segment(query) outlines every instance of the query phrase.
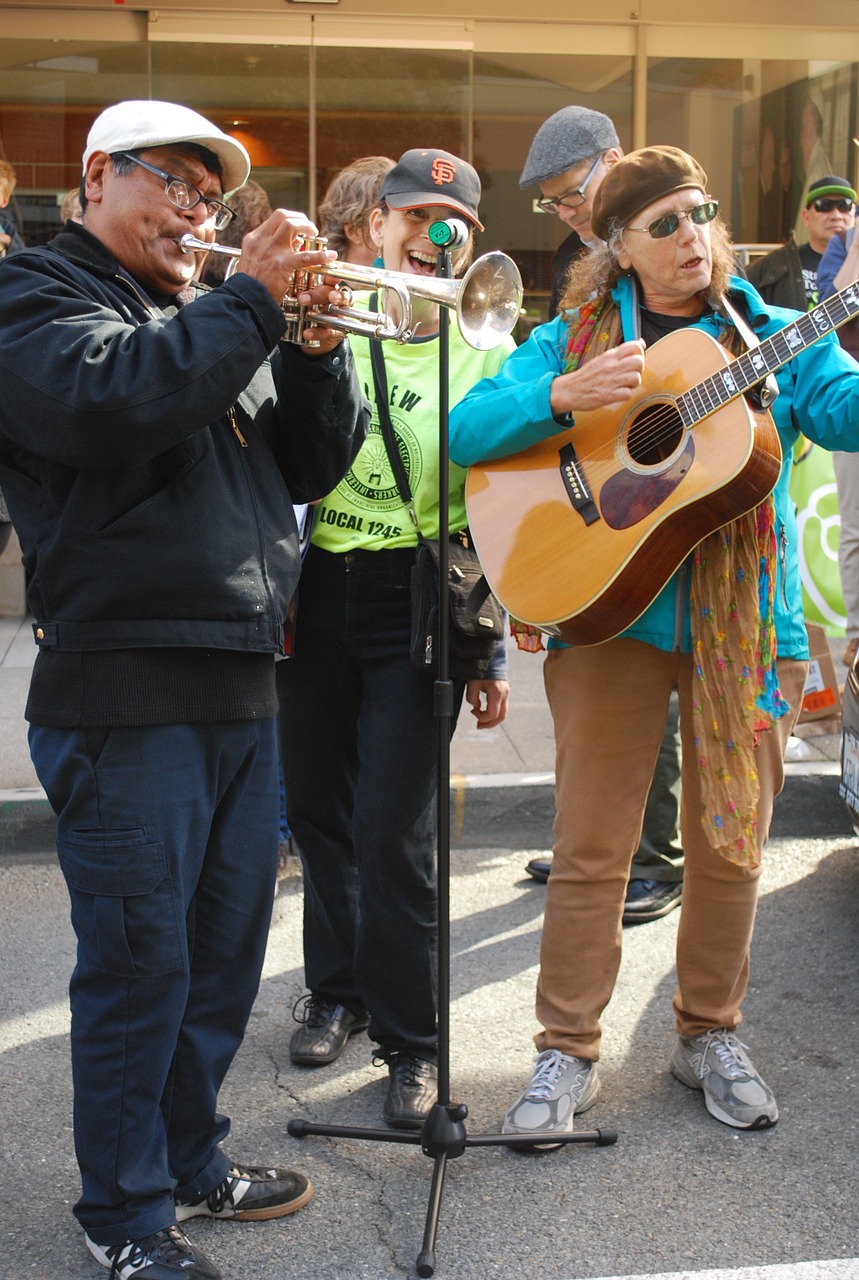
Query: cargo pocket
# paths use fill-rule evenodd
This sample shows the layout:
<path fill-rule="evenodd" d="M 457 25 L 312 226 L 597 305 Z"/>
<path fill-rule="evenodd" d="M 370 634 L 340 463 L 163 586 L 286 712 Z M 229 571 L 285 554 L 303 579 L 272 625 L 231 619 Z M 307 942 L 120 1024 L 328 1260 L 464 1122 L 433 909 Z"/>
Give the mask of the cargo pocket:
<path fill-rule="evenodd" d="M 78 831 L 58 842 L 59 861 L 70 893 L 72 921 L 85 961 L 97 969 L 118 976 L 153 976 L 181 969 L 187 961 L 184 934 L 162 843 L 147 841 L 143 829 Z"/>

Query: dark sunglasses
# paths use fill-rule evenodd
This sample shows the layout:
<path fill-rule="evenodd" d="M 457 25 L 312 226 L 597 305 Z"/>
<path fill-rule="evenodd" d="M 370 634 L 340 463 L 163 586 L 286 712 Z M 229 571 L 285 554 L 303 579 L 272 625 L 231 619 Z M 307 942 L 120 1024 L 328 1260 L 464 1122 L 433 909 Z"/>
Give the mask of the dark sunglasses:
<path fill-rule="evenodd" d="M 813 201 L 812 207 L 817 211 L 823 213 L 828 213 L 836 210 L 843 213 L 850 213 L 854 208 L 854 200 L 845 197 L 839 198 L 824 197 Z"/>
<path fill-rule="evenodd" d="M 717 216 L 719 205 L 717 200 L 709 200 L 691 209 L 665 215 L 653 221 L 645 227 L 626 227 L 626 231 L 635 231 L 648 233 L 651 237 L 657 239 L 669 237 L 677 231 L 683 218 L 687 218 L 696 225 L 703 225 L 710 222 Z"/>

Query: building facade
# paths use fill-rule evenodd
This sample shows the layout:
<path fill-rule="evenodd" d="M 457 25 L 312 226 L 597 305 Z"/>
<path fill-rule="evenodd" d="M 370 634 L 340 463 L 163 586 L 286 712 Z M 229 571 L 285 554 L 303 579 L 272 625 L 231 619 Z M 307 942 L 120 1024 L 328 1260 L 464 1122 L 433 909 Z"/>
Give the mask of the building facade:
<path fill-rule="evenodd" d="M 19 179 L 12 206 L 28 243 L 45 242 L 59 227 L 59 200 L 79 179 L 84 140 L 92 120 L 105 105 L 126 98 L 162 98 L 190 104 L 242 140 L 273 203 L 314 213 L 333 173 L 360 154 L 398 155 L 412 146 L 441 146 L 472 160 L 484 183 L 481 217 L 487 226 L 476 251 L 502 248 L 518 262 L 526 287 L 526 306 L 533 320 L 546 316 L 551 256 L 566 231 L 557 218 L 536 211 L 533 192 L 519 192 L 518 176 L 533 133 L 548 114 L 573 102 L 611 114 L 625 149 L 655 143 L 675 143 L 701 161 L 736 242 L 775 244 L 792 229 L 811 167 L 857 178 L 859 35 L 857 0 L 726 0 L 693 13 L 673 0 L 607 0 L 586 7 L 580 0 L 533 0 L 530 6 L 503 0 L 250 0 L 166 0 L 151 9 L 130 0 L 75 0 L 10 4 L 0 0 L 0 154 L 12 163 Z"/>

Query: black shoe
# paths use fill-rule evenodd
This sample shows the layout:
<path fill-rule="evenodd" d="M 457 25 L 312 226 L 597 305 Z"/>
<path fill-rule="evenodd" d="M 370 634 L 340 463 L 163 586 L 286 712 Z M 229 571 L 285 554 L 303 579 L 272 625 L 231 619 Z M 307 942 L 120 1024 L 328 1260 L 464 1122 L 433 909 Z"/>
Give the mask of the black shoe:
<path fill-rule="evenodd" d="M 335 1061 L 343 1051 L 350 1036 L 365 1030 L 369 1024 L 369 1014 L 354 1014 L 342 1005 L 311 995 L 298 1001 L 293 1011 L 293 1018 L 302 1024 L 291 1037 L 289 1048 L 290 1058 L 294 1064 L 308 1066 L 321 1066 Z M 296 1012 L 303 1003 L 302 1012 Z"/>
<path fill-rule="evenodd" d="M 297 1173 L 281 1168 L 268 1168 L 249 1166 L 234 1163 L 223 1181 L 205 1196 L 192 1202 L 177 1195 L 175 1202 L 177 1221 L 183 1221 L 192 1217 L 201 1216 L 222 1220 L 256 1221 L 281 1217 L 296 1211 L 309 1202 L 313 1195 L 313 1187 L 308 1179 Z"/>
<path fill-rule="evenodd" d="M 631 879 L 628 884 L 623 915 L 623 924 L 647 922 L 660 918 L 681 904 L 682 882 L 660 882 L 651 880 Z"/>
<path fill-rule="evenodd" d="M 526 872 L 533 878 L 538 881 L 543 883 L 547 882 L 552 866 L 552 861 L 548 858 L 532 858 L 526 865 Z"/>
<path fill-rule="evenodd" d="M 222 1274 L 202 1252 L 193 1246 L 178 1226 L 172 1226 L 136 1240 L 130 1240 L 118 1245 L 100 1245 L 85 1235 L 86 1246 L 93 1258 L 103 1266 L 111 1268 L 109 1280 L 126 1280 L 138 1276 L 147 1280 L 175 1280 L 179 1277 L 186 1277 L 190 1280 L 222 1280 Z"/>
<path fill-rule="evenodd" d="M 438 1070 L 436 1065 L 407 1052 L 392 1053 L 388 1059 L 389 1085 L 383 1109 L 384 1120 L 391 1127 L 399 1129 L 421 1129 L 428 1114 L 437 1101 Z"/>

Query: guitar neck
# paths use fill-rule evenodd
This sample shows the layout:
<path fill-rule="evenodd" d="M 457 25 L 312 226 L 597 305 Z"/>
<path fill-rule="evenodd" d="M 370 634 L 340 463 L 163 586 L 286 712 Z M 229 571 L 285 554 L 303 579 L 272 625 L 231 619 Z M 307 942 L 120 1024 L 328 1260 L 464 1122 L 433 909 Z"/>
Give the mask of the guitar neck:
<path fill-rule="evenodd" d="M 678 397 L 676 403 L 684 424 L 690 427 L 717 409 L 744 394 L 829 332 L 836 329 L 859 313 L 859 282 L 855 282 L 815 307 L 778 332 L 732 361 L 722 369 Z"/>

